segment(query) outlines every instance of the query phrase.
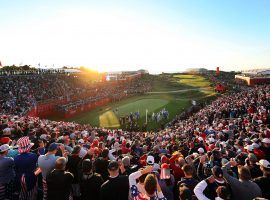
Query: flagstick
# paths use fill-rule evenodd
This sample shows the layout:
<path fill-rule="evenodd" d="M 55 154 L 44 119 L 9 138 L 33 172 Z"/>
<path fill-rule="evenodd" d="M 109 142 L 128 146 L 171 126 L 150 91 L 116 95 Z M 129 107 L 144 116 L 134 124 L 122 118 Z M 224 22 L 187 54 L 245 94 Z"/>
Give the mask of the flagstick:
<path fill-rule="evenodd" d="M 146 125 L 147 123 L 147 116 L 148 110 L 146 108 Z"/>

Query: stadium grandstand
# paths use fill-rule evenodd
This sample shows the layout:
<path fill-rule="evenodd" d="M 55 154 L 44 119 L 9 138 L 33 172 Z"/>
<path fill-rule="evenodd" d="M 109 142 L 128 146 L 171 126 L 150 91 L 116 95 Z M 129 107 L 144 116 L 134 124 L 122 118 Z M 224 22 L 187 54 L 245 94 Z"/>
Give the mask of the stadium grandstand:
<path fill-rule="evenodd" d="M 235 75 L 235 79 L 239 81 L 245 82 L 248 85 L 252 86 L 257 84 L 261 84 L 270 83 L 270 69 L 254 69 L 252 70 L 248 70 L 244 71 L 243 70 L 241 74 Z"/>
<path fill-rule="evenodd" d="M 163 128 L 157 131 L 130 131 L 119 129 L 110 129 L 102 127 L 94 127 L 89 124 L 79 124 L 75 122 L 52 121 L 45 118 L 49 112 L 64 112 L 69 115 L 106 104 L 116 98 L 125 98 L 129 95 L 151 91 L 156 76 L 146 79 L 139 76 L 133 79 L 123 78 L 137 73 L 120 73 L 123 81 L 102 81 L 102 76 L 99 81 L 90 81 L 84 78 L 84 73 L 69 74 L 71 72 L 54 70 L 50 73 L 43 71 L 36 73 L 15 73 L 11 72 L 7 75 L 2 75 L 0 81 L 0 187 L 0 199 L 80 199 L 99 199 L 126 200 L 130 198 L 135 199 L 151 199 L 150 196 L 160 200 L 197 199 L 238 199 L 270 198 L 269 188 L 270 166 L 270 86 L 265 84 L 252 87 L 248 87 L 235 81 L 233 73 L 220 72 L 219 76 L 210 72 L 204 75 L 214 85 L 221 83 L 227 87 L 228 91 L 211 102 L 201 106 L 199 110 L 180 113 Z"/>

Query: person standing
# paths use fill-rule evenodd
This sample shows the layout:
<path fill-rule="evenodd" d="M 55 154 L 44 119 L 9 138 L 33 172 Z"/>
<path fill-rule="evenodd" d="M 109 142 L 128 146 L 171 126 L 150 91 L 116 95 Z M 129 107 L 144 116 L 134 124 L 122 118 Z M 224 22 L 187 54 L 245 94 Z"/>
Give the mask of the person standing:
<path fill-rule="evenodd" d="M 204 180 L 203 180 L 196 185 L 194 189 L 194 193 L 198 199 L 209 199 L 214 200 L 217 196 L 216 190 L 219 186 L 223 186 L 228 188 L 230 187 L 228 183 L 226 181 L 223 176 L 223 172 L 221 168 L 217 166 L 214 166 L 212 169 L 212 173 L 213 175 Z"/>
<path fill-rule="evenodd" d="M 37 196 L 37 178 L 34 172 L 35 172 L 38 158 L 36 154 L 30 152 L 31 149 L 34 144 L 30 141 L 28 136 L 24 136 L 26 137 L 21 137 L 17 142 L 18 147 L 19 155 L 15 157 L 14 162 L 15 160 L 16 181 L 17 185 L 20 189 L 19 199 L 22 200 L 35 200 Z"/>
<path fill-rule="evenodd" d="M 270 163 L 266 160 L 262 159 L 257 163 L 260 167 L 261 171 L 263 172 L 263 176 L 259 177 L 254 179 L 254 182 L 259 186 L 262 191 L 262 197 L 268 199 L 270 199 Z"/>
<path fill-rule="evenodd" d="M 93 170 L 93 165 L 91 160 L 89 159 L 85 159 L 82 163 L 82 172 L 79 176 L 79 182 L 81 193 L 81 199 L 84 200 L 89 200 L 87 199 L 95 200 L 99 200 L 100 198 L 100 193 L 101 185 L 103 184 L 103 180 L 100 174 L 94 173 Z"/>
<path fill-rule="evenodd" d="M 106 148 L 104 149 L 103 150 L 101 154 L 102 157 L 97 158 L 94 163 L 94 167 L 95 171 L 101 175 L 104 181 L 108 180 L 109 173 L 108 172 L 109 156 L 108 158 L 109 154 L 109 150 Z"/>
<path fill-rule="evenodd" d="M 67 200 L 72 199 L 72 193 L 71 195 L 72 189 L 72 183 L 74 178 L 72 174 L 72 173 L 65 171 L 67 161 L 65 157 L 61 157 L 56 160 L 55 167 L 55 169 L 47 175 L 46 181 L 48 189 L 47 194 L 48 200 Z"/>
<path fill-rule="evenodd" d="M 110 161 L 109 166 L 108 164 L 109 179 L 101 186 L 100 199 L 101 200 L 128 200 L 129 186 L 128 176 L 120 176 L 119 173 L 119 165 L 117 161 Z"/>
<path fill-rule="evenodd" d="M 193 166 L 188 164 L 185 164 L 182 169 L 183 169 L 184 173 L 185 176 L 178 182 L 178 189 L 181 184 L 185 184 L 193 193 L 193 191 L 195 187 L 199 182 L 198 180 L 194 178 L 194 174 L 195 170 Z"/>
<path fill-rule="evenodd" d="M 44 155 L 40 155 L 38 159 L 38 166 L 41 170 L 42 174 L 43 196 L 43 200 L 47 200 L 47 189 L 46 178 L 48 174 L 49 173 L 54 169 L 56 160 L 57 160 L 58 156 L 55 156 L 58 150 L 58 148 L 61 149 L 63 155 L 65 153 L 64 150 L 64 146 L 62 145 L 59 146 L 59 145 L 55 143 L 51 143 L 48 148 L 48 152 Z"/>
<path fill-rule="evenodd" d="M 251 176 L 250 172 L 248 168 L 240 165 L 236 162 L 237 161 L 232 160 L 231 161 L 224 165 L 222 168 L 224 175 L 224 177 L 230 185 L 231 186 L 232 194 L 232 199 L 242 199 L 251 200 L 255 198 L 263 196 L 260 187 L 255 183 L 251 181 Z M 232 167 L 237 166 L 238 164 L 238 168 L 239 180 L 236 178 L 228 174 L 227 170 L 232 166 Z"/>
<path fill-rule="evenodd" d="M 13 191 L 13 183 L 15 175 L 14 166 L 14 162 L 13 158 L 6 157 L 7 153 L 8 155 L 9 145 L 5 144 L 0 146 L 0 199 L 12 199 Z"/>
<path fill-rule="evenodd" d="M 68 157 L 68 161 L 66 166 L 66 170 L 73 174 L 74 177 L 72 185 L 72 194 L 74 199 L 79 199 L 80 195 L 80 190 L 78 180 L 78 166 L 82 159 L 79 156 L 81 148 L 78 144 L 77 146 L 74 147 L 71 155 L 69 156 Z"/>

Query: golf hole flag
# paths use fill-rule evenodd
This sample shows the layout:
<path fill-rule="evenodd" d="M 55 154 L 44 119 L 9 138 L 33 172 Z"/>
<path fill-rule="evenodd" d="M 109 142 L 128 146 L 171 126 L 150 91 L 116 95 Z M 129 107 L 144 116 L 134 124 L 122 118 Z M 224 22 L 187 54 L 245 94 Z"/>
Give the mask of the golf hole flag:
<path fill-rule="evenodd" d="M 161 170 L 160 179 L 170 179 L 170 168 L 169 164 L 165 163 L 164 162 L 161 166 Z"/>

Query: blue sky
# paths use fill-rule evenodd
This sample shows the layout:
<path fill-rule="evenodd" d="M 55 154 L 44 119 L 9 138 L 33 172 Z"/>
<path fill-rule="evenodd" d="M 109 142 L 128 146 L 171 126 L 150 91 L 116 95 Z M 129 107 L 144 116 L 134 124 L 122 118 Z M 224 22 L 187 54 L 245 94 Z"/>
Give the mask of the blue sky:
<path fill-rule="evenodd" d="M 190 67 L 204 67 L 212 69 L 218 66 L 223 70 L 237 70 L 270 67 L 270 1 L 266 0 L 184 0 L 118 0 L 110 1 L 100 0 L 76 1 L 60 0 L 56 1 L 24 0 L 0 1 L 0 60 L 3 65 L 18 64 L 27 64 L 36 65 L 40 62 L 42 66 L 85 66 L 102 71 L 113 71 L 146 68 L 152 72 L 171 71 L 181 71 Z"/>

